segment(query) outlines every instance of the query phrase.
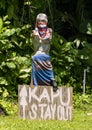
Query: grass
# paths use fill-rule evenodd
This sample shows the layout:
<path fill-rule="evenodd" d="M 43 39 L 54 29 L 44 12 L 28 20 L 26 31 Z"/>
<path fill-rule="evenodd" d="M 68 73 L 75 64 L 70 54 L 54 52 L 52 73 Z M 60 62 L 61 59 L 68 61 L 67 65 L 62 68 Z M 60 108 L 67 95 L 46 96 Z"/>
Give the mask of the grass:
<path fill-rule="evenodd" d="M 82 111 L 80 110 L 74 110 L 73 113 L 73 120 L 71 121 L 67 121 L 51 120 L 24 120 L 17 117 L 19 116 L 13 116 L 15 115 L 9 116 L 0 116 L 0 130 L 92 130 L 92 115 L 89 116 Z"/>

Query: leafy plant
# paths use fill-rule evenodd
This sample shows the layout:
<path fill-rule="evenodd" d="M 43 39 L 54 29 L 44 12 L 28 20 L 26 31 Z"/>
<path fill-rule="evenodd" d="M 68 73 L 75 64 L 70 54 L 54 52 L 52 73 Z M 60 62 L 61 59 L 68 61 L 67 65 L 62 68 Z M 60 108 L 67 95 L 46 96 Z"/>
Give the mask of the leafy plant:
<path fill-rule="evenodd" d="M 0 60 L 0 80 L 1 88 L 5 86 L 6 86 L 6 89 L 8 89 L 9 93 L 12 94 L 12 90 L 17 90 L 17 87 L 19 83 L 26 83 L 30 82 L 31 64 L 31 53 L 33 52 L 31 46 L 30 47 L 31 40 L 28 36 L 24 35 L 29 32 L 28 31 L 30 27 L 30 25 L 26 25 L 21 27 L 22 28 L 12 28 L 10 27 L 10 23 L 11 22 L 7 21 L 7 16 L 2 19 L 1 17 L 1 23 L 2 25 L 0 33 L 0 55 L 1 53 Z M 15 85 L 15 89 L 14 87 Z"/>
<path fill-rule="evenodd" d="M 87 112 L 91 112 L 92 106 L 92 95 L 85 94 L 79 95 L 81 94 L 77 94 L 75 95 L 74 96 L 74 108 L 80 109 L 84 111 L 86 113 Z"/>

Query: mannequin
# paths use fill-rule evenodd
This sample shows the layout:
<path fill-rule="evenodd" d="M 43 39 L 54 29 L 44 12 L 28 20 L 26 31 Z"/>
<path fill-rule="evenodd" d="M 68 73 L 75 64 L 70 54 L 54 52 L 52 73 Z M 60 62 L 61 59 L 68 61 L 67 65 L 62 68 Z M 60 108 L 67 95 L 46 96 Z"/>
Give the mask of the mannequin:
<path fill-rule="evenodd" d="M 37 15 L 36 20 L 35 29 L 32 31 L 31 36 L 33 41 L 34 49 L 34 55 L 32 57 L 32 74 L 31 78 L 33 81 L 33 85 L 35 86 L 42 85 L 49 86 L 53 86 L 53 90 L 56 91 L 57 89 L 57 84 L 55 80 L 53 71 L 51 62 L 50 61 L 50 57 L 49 53 L 50 49 L 50 42 L 52 38 L 52 29 L 47 27 L 48 20 L 47 15 L 43 13 L 41 13 Z"/>

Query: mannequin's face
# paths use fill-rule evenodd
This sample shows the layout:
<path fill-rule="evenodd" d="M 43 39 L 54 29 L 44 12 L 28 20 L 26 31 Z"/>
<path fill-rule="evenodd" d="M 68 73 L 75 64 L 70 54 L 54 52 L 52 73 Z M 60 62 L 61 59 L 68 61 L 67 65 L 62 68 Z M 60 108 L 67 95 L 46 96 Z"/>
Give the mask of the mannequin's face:
<path fill-rule="evenodd" d="M 37 23 L 39 25 L 44 24 L 42 25 L 47 25 L 46 21 L 44 20 L 38 20 Z"/>
<path fill-rule="evenodd" d="M 47 26 L 47 22 L 44 20 L 38 20 L 37 22 L 37 26 L 40 27 L 44 28 L 45 27 Z"/>
<path fill-rule="evenodd" d="M 43 20 L 38 19 L 40 20 L 37 20 L 37 22 L 46 22 L 43 18 Z"/>

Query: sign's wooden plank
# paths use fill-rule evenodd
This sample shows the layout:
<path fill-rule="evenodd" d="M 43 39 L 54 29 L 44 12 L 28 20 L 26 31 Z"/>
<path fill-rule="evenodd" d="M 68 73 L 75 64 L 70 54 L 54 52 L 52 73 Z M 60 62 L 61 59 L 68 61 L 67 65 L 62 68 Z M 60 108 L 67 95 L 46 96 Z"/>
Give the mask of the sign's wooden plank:
<path fill-rule="evenodd" d="M 34 87 L 36 86 L 23 85 L 19 85 L 18 88 L 18 100 L 19 108 L 18 106 L 19 112 L 19 117 L 22 117 L 24 119 L 33 119 L 50 120 L 72 120 L 72 104 L 73 92 L 73 88 L 71 87 L 59 87 L 57 91 L 58 92 L 53 92 L 53 88 L 50 86 L 40 86 Z"/>

